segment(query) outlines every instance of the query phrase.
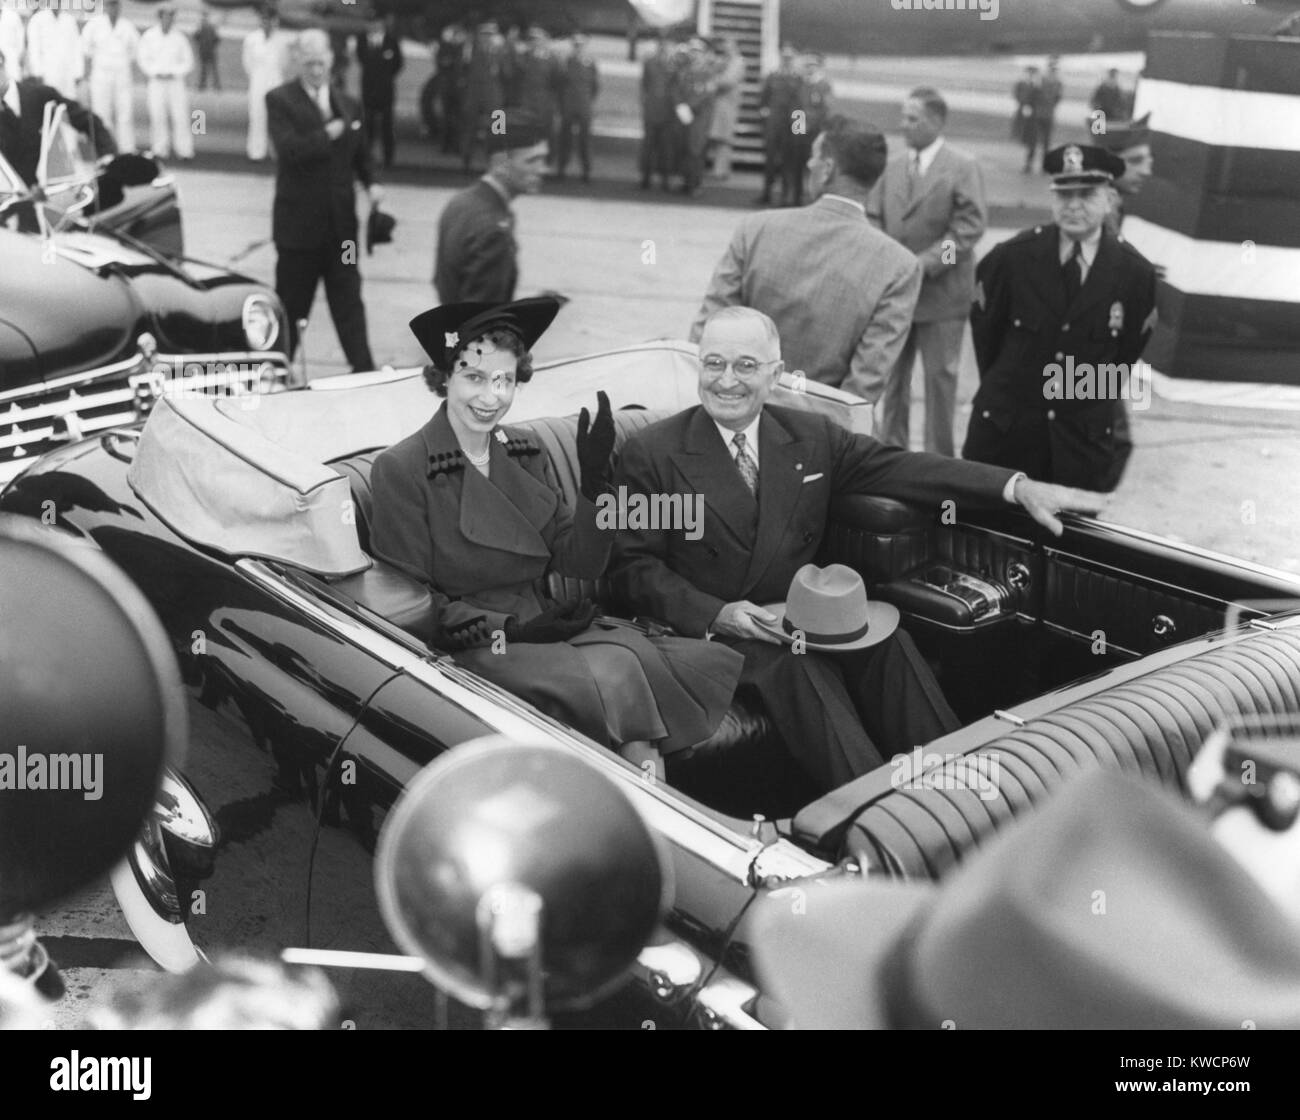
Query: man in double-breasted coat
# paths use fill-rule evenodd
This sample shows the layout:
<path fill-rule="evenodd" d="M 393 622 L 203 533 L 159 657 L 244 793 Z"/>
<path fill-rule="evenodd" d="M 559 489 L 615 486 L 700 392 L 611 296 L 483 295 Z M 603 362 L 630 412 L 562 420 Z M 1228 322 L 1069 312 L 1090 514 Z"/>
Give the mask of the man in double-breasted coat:
<path fill-rule="evenodd" d="M 1110 183 L 1124 171 L 1124 161 L 1103 149 L 1068 145 L 1050 152 L 1045 162 L 1053 178 L 1055 223 L 1026 230 L 990 250 L 978 266 L 971 325 L 980 378 L 963 451 L 963 457 L 1021 470 L 1066 485 L 1107 492 L 1116 489 L 1131 451 L 1125 401 L 1150 392 L 1136 365 L 1155 323 L 1156 269 L 1131 245 L 1104 228 L 1111 203 Z"/>

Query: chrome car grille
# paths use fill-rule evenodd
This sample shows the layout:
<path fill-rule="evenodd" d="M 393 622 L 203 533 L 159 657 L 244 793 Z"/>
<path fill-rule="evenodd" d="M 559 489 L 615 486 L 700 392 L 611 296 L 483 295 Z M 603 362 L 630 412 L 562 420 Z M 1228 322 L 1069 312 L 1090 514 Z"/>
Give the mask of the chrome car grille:
<path fill-rule="evenodd" d="M 292 379 L 287 356 L 278 352 L 232 352 L 207 354 L 136 356 L 117 363 L 38 384 L 0 392 L 0 481 L 10 476 L 27 461 L 64 444 L 112 427 L 128 425 L 146 417 L 158 399 L 165 395 L 198 393 L 207 396 L 226 395 L 250 398 L 289 387 Z"/>

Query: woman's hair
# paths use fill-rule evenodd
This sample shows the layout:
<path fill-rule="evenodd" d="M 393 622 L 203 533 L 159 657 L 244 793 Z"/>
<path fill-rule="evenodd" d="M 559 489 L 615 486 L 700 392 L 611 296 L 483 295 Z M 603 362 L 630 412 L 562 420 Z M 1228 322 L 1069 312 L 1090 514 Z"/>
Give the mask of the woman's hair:
<path fill-rule="evenodd" d="M 477 342 L 488 341 L 498 348 L 511 353 L 517 357 L 516 382 L 520 384 L 530 381 L 533 371 L 531 356 L 519 334 L 508 328 L 496 328 L 461 345 L 448 356 L 453 371 L 462 352 Z M 447 383 L 452 371 L 442 369 L 432 363 L 424 366 L 423 375 L 430 390 L 444 399 L 447 394 Z"/>

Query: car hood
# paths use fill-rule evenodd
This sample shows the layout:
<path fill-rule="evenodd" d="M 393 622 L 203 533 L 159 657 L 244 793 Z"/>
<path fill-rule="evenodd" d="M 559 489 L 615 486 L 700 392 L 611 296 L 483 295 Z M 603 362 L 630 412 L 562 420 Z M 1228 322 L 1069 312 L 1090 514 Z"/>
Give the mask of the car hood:
<path fill-rule="evenodd" d="M 0 389 L 18 388 L 22 383 L 77 372 L 105 364 L 133 352 L 134 333 L 146 314 L 129 281 L 110 272 L 99 272 L 59 251 L 58 238 L 48 247 L 38 237 L 0 230 L 0 323 L 8 329 L 0 330 Z"/>
<path fill-rule="evenodd" d="M 197 353 L 247 350 L 241 314 L 245 298 L 254 293 L 274 294 L 264 285 L 206 262 L 164 260 L 115 238 L 83 231 L 71 231 L 55 235 L 48 245 L 31 235 L 0 231 L 0 321 L 11 329 L 0 333 L 0 360 L 18 361 L 19 355 L 3 352 L 20 344 L 17 335 L 25 335 L 38 358 L 39 371 L 46 379 L 91 369 L 135 353 L 138 336 L 147 330 L 154 336 L 160 353 Z M 32 369 L 29 352 L 23 352 L 24 369 Z"/>

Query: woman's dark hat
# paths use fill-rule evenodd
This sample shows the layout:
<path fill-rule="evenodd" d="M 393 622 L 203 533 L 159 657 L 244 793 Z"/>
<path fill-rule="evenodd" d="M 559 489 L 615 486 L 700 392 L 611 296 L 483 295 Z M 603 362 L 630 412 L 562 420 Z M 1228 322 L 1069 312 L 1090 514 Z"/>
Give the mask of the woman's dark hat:
<path fill-rule="evenodd" d="M 553 321 L 560 308 L 559 300 L 549 297 L 535 297 L 506 303 L 468 302 L 441 305 L 420 314 L 410 321 L 410 328 L 432 362 L 438 369 L 449 372 L 456 355 L 469 343 L 496 329 L 507 329 L 519 334 L 525 348 L 530 350 Z"/>

